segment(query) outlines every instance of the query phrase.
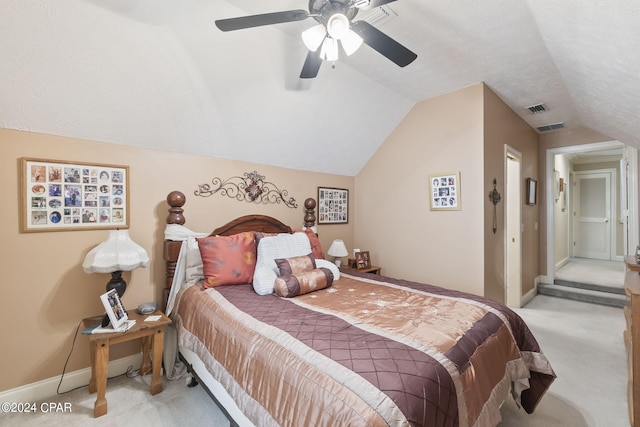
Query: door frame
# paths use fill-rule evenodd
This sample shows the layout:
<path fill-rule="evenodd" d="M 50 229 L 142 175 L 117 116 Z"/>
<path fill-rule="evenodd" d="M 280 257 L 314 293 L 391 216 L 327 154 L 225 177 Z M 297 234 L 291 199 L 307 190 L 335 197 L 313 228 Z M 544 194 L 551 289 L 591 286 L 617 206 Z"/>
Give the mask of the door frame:
<path fill-rule="evenodd" d="M 576 247 L 574 244 L 580 236 L 577 234 L 578 222 L 575 213 L 578 209 L 579 192 L 575 190 L 577 181 L 579 176 L 585 176 L 595 174 L 609 174 L 609 201 L 609 219 L 608 223 L 609 233 L 609 247 L 608 260 L 617 261 L 623 261 L 623 257 L 617 258 L 615 255 L 617 247 L 617 237 L 616 232 L 617 216 L 613 214 L 617 212 L 617 198 L 616 193 L 618 177 L 616 175 L 616 169 L 594 169 L 585 171 L 577 171 L 573 172 L 573 177 L 571 183 L 573 190 L 572 205 L 573 209 L 570 216 L 570 223 L 572 234 L 572 239 L 570 242 L 570 254 L 576 257 Z"/>
<path fill-rule="evenodd" d="M 505 302 L 507 306 L 517 308 L 521 307 L 522 303 L 522 199 L 523 201 L 522 192 L 522 153 L 506 144 L 504 145 L 504 180 L 505 184 L 504 223 L 504 282 Z M 510 225 L 513 226 L 512 221 L 517 221 L 517 228 L 518 236 L 517 241 L 519 257 L 517 268 L 518 268 L 518 279 L 516 284 L 510 283 L 510 266 L 509 233 Z M 509 178 L 509 161 L 515 161 L 518 165 L 518 177 L 515 182 L 511 182 Z M 509 214 L 509 206 L 516 206 L 516 218 Z M 510 195 L 513 196 L 513 191 L 517 191 L 518 199 L 517 204 L 513 205 L 513 201 Z"/>
<path fill-rule="evenodd" d="M 627 174 L 629 201 L 627 208 L 628 248 L 635 248 L 638 244 L 639 239 L 638 232 L 639 228 L 638 223 L 638 150 L 615 140 L 604 142 L 546 149 L 545 176 L 546 238 L 546 275 L 541 276 L 541 282 L 552 284 L 555 277 L 555 249 L 553 244 L 554 204 L 554 179 L 553 175 L 554 165 L 554 155 L 559 154 L 565 154 L 616 148 L 622 148 L 626 150 L 629 167 Z"/>

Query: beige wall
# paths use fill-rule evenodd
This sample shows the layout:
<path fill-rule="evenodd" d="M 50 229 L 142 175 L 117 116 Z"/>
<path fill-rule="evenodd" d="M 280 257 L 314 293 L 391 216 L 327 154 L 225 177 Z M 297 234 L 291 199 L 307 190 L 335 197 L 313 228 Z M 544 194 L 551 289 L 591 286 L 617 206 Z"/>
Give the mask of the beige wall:
<path fill-rule="evenodd" d="M 566 209 L 562 212 L 562 198 L 566 196 L 560 192 L 558 183 L 559 200 L 555 200 L 554 194 L 554 261 L 557 268 L 565 264 L 571 255 L 569 240 L 570 238 L 570 209 Z M 560 154 L 554 156 L 554 170 L 557 170 L 559 178 L 562 178 L 564 182 L 569 183 L 571 175 L 571 166 L 566 155 Z M 569 192 L 573 189 L 568 189 Z"/>
<path fill-rule="evenodd" d="M 503 218 L 504 200 L 498 206 L 498 233 L 492 233 L 493 207 L 487 200 L 495 176 L 498 180 L 498 189 L 504 197 L 504 143 L 523 153 L 522 176 L 538 179 L 538 135 L 484 84 L 477 85 L 417 104 L 356 177 L 356 215 L 355 244 L 361 249 L 370 251 L 374 263 L 382 266 L 384 274 L 429 283 L 491 297 L 499 302 L 504 300 L 504 249 Z M 539 217 L 539 206 L 524 206 L 525 187 L 523 178 L 523 261 L 523 294 L 531 290 L 539 273 L 539 232 L 536 228 Z M 428 175 L 449 171 L 460 171 L 462 211 L 429 211 Z"/>
<path fill-rule="evenodd" d="M 424 282 L 479 294 L 484 293 L 483 208 L 485 198 L 483 164 L 483 85 L 478 84 L 459 91 L 419 103 L 408 114 L 356 177 L 356 205 L 355 244 L 361 249 L 370 251 L 373 263 L 382 266 L 382 274 Z M 461 211 L 434 211 L 429 210 L 429 175 L 459 170 L 461 177 Z"/>
<path fill-rule="evenodd" d="M 151 259 L 150 267 L 123 274 L 129 285 L 123 301 L 126 307 L 133 308 L 142 302 L 152 300 L 160 301 L 164 278 L 162 251 L 164 223 L 167 215 L 166 194 L 173 190 L 180 190 L 186 194 L 185 214 L 188 228 L 198 231 L 208 231 L 242 214 L 257 213 L 273 216 L 294 227 L 302 227 L 304 212 L 304 199 L 317 196 L 317 186 L 329 186 L 354 190 L 354 177 L 306 172 L 230 160 L 176 154 L 4 129 L 0 129 L 0 145 L 2 152 L 0 172 L 4 190 L 5 209 L 0 222 L 0 232 L 3 237 L 0 256 L 3 275 L 3 294 L 0 300 L 0 320 L 4 324 L 0 349 L 0 365 L 4 367 L 0 382 L 0 392 L 59 375 L 70 349 L 75 329 L 82 318 L 103 312 L 98 298 L 110 276 L 101 274 L 84 274 L 81 264 L 86 253 L 106 237 L 107 231 L 96 230 L 26 233 L 19 233 L 19 166 L 21 157 L 130 165 L 130 234 L 133 239 L 147 250 Z M 215 195 L 208 199 L 192 195 L 198 184 L 210 182 L 213 177 L 226 178 L 256 170 L 297 200 L 299 207 L 294 210 L 280 205 L 249 204 Z M 354 222 L 345 225 L 317 226 L 321 242 L 326 249 L 334 238 L 342 238 L 352 248 Z M 89 366 L 88 346 L 85 337 L 79 337 L 67 368 L 67 373 Z M 135 347 L 124 346 L 111 352 L 111 360 L 131 353 Z M 350 207 L 353 213 L 353 198 Z"/>
<path fill-rule="evenodd" d="M 526 205 L 526 178 L 532 178 L 539 181 L 538 170 L 538 134 L 510 108 L 488 87 L 484 85 L 484 188 L 483 192 L 484 220 L 485 287 L 484 294 L 497 301 L 504 302 L 504 248 L 505 244 L 504 227 L 504 209 L 506 205 L 506 194 L 504 186 L 505 162 L 505 143 L 522 154 L 521 169 L 521 191 L 522 206 L 521 210 L 523 230 L 522 236 L 522 295 L 532 290 L 539 273 L 539 203 L 533 206 Z M 497 188 L 503 199 L 496 207 L 497 215 L 497 231 L 493 234 L 493 204 L 488 201 L 488 193 L 493 190 L 493 178 L 497 181 Z M 538 200 L 540 200 L 541 189 L 538 185 Z"/>

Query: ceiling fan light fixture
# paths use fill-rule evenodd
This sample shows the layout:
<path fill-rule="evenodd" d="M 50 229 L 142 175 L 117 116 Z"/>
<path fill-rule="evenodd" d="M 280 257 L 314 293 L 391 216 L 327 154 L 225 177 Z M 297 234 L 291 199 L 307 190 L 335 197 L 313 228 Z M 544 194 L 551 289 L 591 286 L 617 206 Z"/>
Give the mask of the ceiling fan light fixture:
<path fill-rule="evenodd" d="M 344 14 L 340 13 L 334 13 L 327 21 L 327 31 L 330 36 L 334 39 L 339 40 L 346 36 L 350 29 L 350 24 L 348 18 Z"/>
<path fill-rule="evenodd" d="M 351 30 L 349 30 L 345 36 L 341 40 L 342 46 L 346 54 L 350 56 L 352 54 L 363 44 L 363 40 L 358 34 Z"/>
<path fill-rule="evenodd" d="M 326 34 L 326 27 L 322 24 L 318 24 L 302 32 L 302 39 L 306 47 L 311 51 L 315 52 L 320 46 L 325 38 Z"/>
<path fill-rule="evenodd" d="M 338 41 L 330 37 L 326 37 L 323 42 L 321 48 L 320 55 L 321 59 L 327 61 L 331 61 L 333 62 L 338 60 Z"/>

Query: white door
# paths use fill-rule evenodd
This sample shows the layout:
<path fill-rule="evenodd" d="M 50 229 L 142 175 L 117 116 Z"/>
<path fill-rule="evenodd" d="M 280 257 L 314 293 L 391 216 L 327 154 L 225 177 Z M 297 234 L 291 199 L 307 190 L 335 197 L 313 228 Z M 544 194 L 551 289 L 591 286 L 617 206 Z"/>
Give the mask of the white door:
<path fill-rule="evenodd" d="M 574 214 L 575 220 L 575 243 L 574 254 L 578 257 L 606 260 L 611 260 L 611 236 L 612 222 L 611 183 L 612 176 L 611 172 L 600 172 L 596 173 L 575 173 L 575 210 Z"/>
<path fill-rule="evenodd" d="M 508 307 L 521 307 L 522 281 L 521 238 L 521 206 L 522 202 L 521 193 L 522 184 L 521 175 L 521 154 L 507 146 L 506 151 L 506 169 L 505 186 L 506 190 L 505 211 L 505 262 L 506 278 L 505 282 L 506 292 L 505 300 Z"/>

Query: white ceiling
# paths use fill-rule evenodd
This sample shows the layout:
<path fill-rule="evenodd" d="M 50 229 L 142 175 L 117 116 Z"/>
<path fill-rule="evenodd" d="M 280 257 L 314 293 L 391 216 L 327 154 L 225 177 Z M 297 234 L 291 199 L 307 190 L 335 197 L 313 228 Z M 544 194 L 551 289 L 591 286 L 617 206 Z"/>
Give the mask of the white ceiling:
<path fill-rule="evenodd" d="M 375 23 L 376 27 L 418 54 L 418 60 L 402 69 L 367 46 L 332 66 L 324 62 L 316 79 L 309 81 L 298 79 L 307 52 L 298 34 L 316 23 L 311 20 L 223 33 L 214 26 L 214 19 L 294 9 L 308 9 L 307 0 L 55 0 L 0 0 L 0 127 L 32 131 L 135 146 L 227 158 L 328 173 L 355 175 L 415 103 L 483 81 L 533 127 L 564 121 L 568 129 L 585 126 L 627 144 L 640 147 L 640 123 L 637 104 L 640 99 L 640 4 L 635 0 L 598 1 L 558 0 L 400 0 L 390 3 L 387 12 L 397 16 Z M 532 115 L 525 107 L 543 102 L 549 111 Z"/>

